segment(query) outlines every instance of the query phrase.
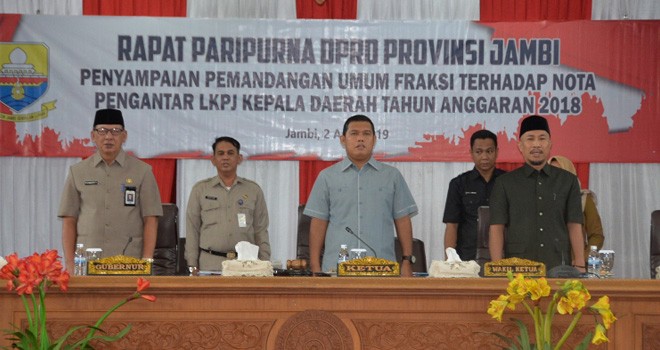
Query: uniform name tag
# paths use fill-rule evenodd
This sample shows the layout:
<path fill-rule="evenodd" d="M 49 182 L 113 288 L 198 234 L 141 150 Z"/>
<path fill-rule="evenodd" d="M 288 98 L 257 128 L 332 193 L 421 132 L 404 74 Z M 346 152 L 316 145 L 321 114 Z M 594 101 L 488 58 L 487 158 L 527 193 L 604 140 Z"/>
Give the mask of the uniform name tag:
<path fill-rule="evenodd" d="M 217 200 L 217 197 L 209 196 L 205 196 L 205 199 L 213 200 Z"/>
<path fill-rule="evenodd" d="M 84 180 L 84 185 L 98 185 L 98 181 L 96 180 L 86 180 L 85 182 Z"/>
<path fill-rule="evenodd" d="M 246 214 L 244 213 L 238 213 L 237 216 L 239 227 L 243 228 L 247 226 Z"/>

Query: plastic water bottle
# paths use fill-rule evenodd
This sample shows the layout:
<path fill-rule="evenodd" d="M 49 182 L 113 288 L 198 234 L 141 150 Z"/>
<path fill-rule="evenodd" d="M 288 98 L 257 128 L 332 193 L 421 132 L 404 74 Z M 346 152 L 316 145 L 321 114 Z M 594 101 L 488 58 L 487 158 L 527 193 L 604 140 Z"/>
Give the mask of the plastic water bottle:
<path fill-rule="evenodd" d="M 599 278 L 601 274 L 601 270 L 603 262 L 598 251 L 597 246 L 591 246 L 590 251 L 587 262 L 588 266 L 588 271 L 591 278 Z"/>
<path fill-rule="evenodd" d="M 83 243 L 76 243 L 76 249 L 74 257 L 74 276 L 82 276 L 86 275 L 87 271 L 87 263 L 86 254 Z"/>
<path fill-rule="evenodd" d="M 349 253 L 348 248 L 346 244 L 341 244 L 340 246 L 340 250 L 338 256 L 338 260 L 337 271 L 339 271 L 339 264 L 340 264 L 349 260 Z"/>

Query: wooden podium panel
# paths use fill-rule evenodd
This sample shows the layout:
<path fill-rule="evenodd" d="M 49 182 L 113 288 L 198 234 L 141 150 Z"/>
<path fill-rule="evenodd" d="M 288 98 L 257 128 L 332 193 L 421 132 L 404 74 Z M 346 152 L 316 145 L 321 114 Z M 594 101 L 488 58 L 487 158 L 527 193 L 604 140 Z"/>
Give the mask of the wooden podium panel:
<path fill-rule="evenodd" d="M 509 319 L 516 316 L 529 324 L 530 318 L 520 306 L 515 313 L 507 311 L 501 323 L 491 318 L 486 312 L 489 302 L 505 292 L 507 279 L 435 279 L 431 278 L 287 277 L 255 278 L 211 277 L 175 277 L 153 276 L 148 294 L 157 295 L 155 304 L 144 300 L 134 300 L 115 312 L 101 328 L 113 334 L 129 323 L 133 328 L 125 338 L 115 343 L 97 345 L 99 349 L 274 349 L 280 350 L 343 349 L 383 350 L 388 349 L 500 349 L 501 342 L 492 333 L 517 334 L 517 329 Z M 594 300 L 607 294 L 618 320 L 608 334 L 611 341 L 594 349 L 660 349 L 660 280 L 584 280 Z M 68 292 L 49 291 L 47 299 L 48 323 L 53 335 L 58 336 L 71 326 L 94 323 L 108 308 L 135 291 L 137 277 L 100 276 L 72 277 Z M 10 322 L 18 324 L 25 321 L 25 314 L 19 298 L 13 292 L 1 291 L 0 296 L 0 328 L 7 328 Z M 585 314 L 566 348 L 571 348 L 593 329 L 594 318 Z M 558 337 L 572 317 L 557 315 L 555 325 L 560 325 L 552 332 Z M 559 280 L 549 280 L 554 292 Z M 10 345 L 3 337 L 0 345 Z"/>

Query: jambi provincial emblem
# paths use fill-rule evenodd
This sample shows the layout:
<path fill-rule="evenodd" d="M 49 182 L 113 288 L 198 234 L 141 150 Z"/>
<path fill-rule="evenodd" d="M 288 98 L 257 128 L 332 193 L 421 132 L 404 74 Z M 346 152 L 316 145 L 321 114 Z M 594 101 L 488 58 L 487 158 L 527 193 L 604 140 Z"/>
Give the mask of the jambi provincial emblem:
<path fill-rule="evenodd" d="M 0 43 L 0 119 L 15 122 L 21 122 L 32 121 L 46 118 L 49 111 L 55 108 L 55 101 L 43 103 L 40 111 L 24 114 L 18 114 L 39 100 L 46 92 L 48 88 L 48 72 L 49 68 L 48 57 L 48 48 L 42 43 L 29 44 L 9 43 Z"/>

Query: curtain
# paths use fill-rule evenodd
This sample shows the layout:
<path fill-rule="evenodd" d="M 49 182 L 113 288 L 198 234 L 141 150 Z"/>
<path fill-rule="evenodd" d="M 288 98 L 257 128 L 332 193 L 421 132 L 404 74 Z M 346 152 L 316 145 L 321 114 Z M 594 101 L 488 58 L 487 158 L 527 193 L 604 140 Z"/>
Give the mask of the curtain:
<path fill-rule="evenodd" d="M 307 200 L 312 189 L 315 181 L 318 175 L 321 171 L 334 164 L 338 161 L 299 161 L 299 204 L 306 204 Z"/>
<path fill-rule="evenodd" d="M 0 232 L 0 255 L 4 256 L 16 252 L 21 256 L 27 256 L 36 251 L 44 251 L 48 249 L 61 249 L 61 221 L 57 217 L 60 199 L 66 177 L 70 166 L 80 161 L 79 158 L 10 157 L 0 157 L 0 168 L 2 172 L 0 179 Z"/>
<path fill-rule="evenodd" d="M 357 13 L 357 4 L 358 0 L 296 0 L 296 13 L 298 19 L 356 19 Z"/>
<path fill-rule="evenodd" d="M 628 19 L 635 20 L 660 19 L 660 2 L 657 0 L 593 0 L 591 19 L 596 20 L 617 20 Z"/>
<path fill-rule="evenodd" d="M 603 225 L 605 237 L 604 249 L 615 249 L 615 263 L 614 272 L 616 277 L 629 278 L 650 278 L 650 235 L 651 213 L 655 210 L 660 209 L 660 164 L 592 164 L 590 169 L 591 179 L 590 189 L 597 194 L 597 205 Z"/>
<path fill-rule="evenodd" d="M 271 247 L 271 260 L 282 262 L 286 267 L 286 260 L 296 258 L 297 207 L 298 199 L 298 161 L 255 161 L 245 160 L 238 166 L 238 175 L 252 180 L 258 183 L 264 192 L 269 213 L 269 232 Z M 217 170 L 207 158 L 206 160 L 179 160 L 177 173 L 178 183 L 177 203 L 179 207 L 179 224 L 181 236 L 185 236 L 185 215 L 189 195 L 195 183 L 201 180 L 217 175 Z"/>
<path fill-rule="evenodd" d="M 479 0 L 415 0 L 411 1 L 391 0 L 359 0 L 357 14 L 357 18 L 361 20 L 479 20 Z"/>
<path fill-rule="evenodd" d="M 152 171 L 156 180 L 161 196 L 161 203 L 176 203 L 176 160 L 170 159 L 142 159 L 143 161 L 152 166 Z"/>
<path fill-rule="evenodd" d="M 586 20 L 591 19 L 591 0 L 535 0 L 531 1 L 527 0 L 481 0 L 480 11 L 480 20 L 485 22 L 506 21 L 529 21 L 552 20 L 556 21 L 567 20 Z"/>
<path fill-rule="evenodd" d="M 83 0 L 83 15 L 123 16 L 140 16 L 163 17 L 186 17 L 186 0 Z"/>
<path fill-rule="evenodd" d="M 431 264 L 432 260 L 445 260 L 444 253 L 444 225 L 442 219 L 450 180 L 459 174 L 473 168 L 474 164 L 466 162 L 386 162 L 398 169 L 402 174 L 408 185 L 419 210 L 419 214 L 412 218 L 413 228 L 413 236 L 425 242 L 425 247 L 427 264 Z"/>
<path fill-rule="evenodd" d="M 295 19 L 296 7 L 295 0 L 272 0 L 268 1 L 258 0 L 225 0 L 221 1 L 215 0 L 188 0 L 187 10 L 189 18 L 257 18 L 280 19 Z"/>
<path fill-rule="evenodd" d="M 30 0 L 2 0 L 0 3 L 0 13 L 40 14 L 47 15 L 82 15 L 82 0 Z"/>

